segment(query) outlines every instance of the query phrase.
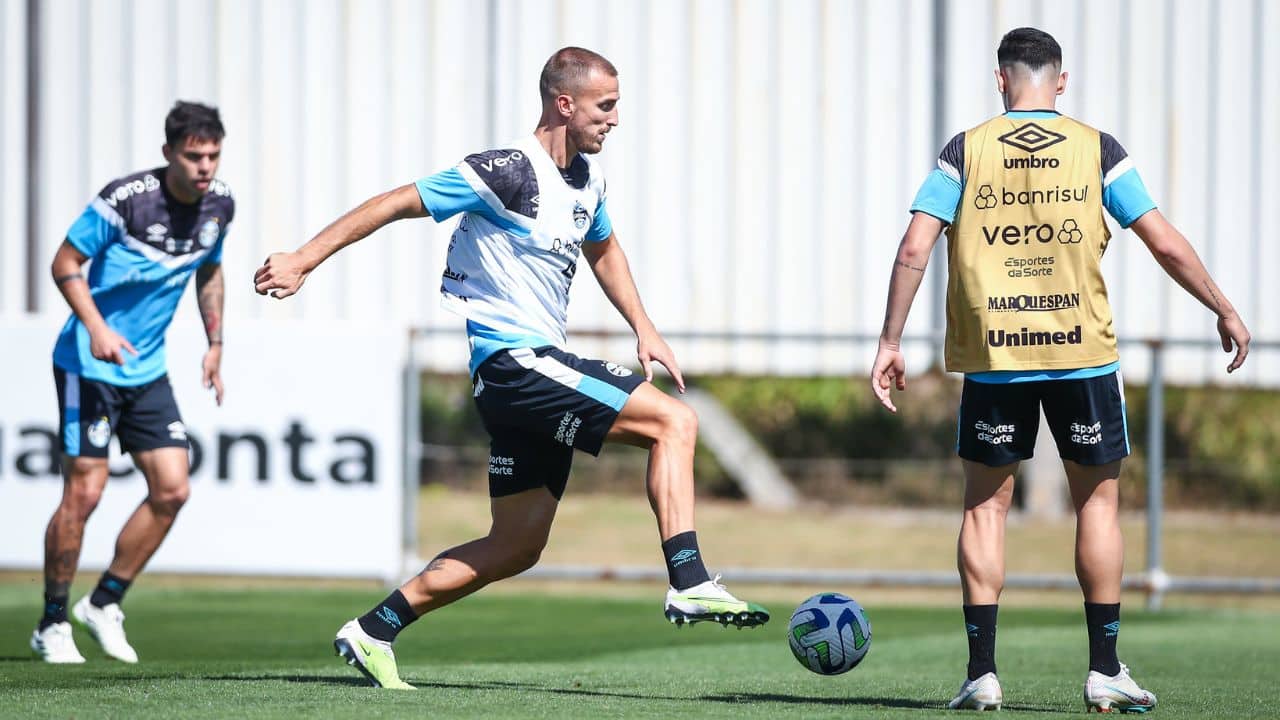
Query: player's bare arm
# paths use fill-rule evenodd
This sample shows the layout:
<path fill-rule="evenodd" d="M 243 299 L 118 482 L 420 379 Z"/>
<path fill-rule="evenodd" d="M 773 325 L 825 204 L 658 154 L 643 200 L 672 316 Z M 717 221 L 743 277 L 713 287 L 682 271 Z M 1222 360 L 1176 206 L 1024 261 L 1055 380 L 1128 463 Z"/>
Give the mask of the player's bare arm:
<path fill-rule="evenodd" d="M 196 275 L 197 302 L 204 326 L 209 345 L 202 362 L 202 386 L 214 389 L 216 404 L 221 405 L 224 392 L 220 371 L 223 333 L 222 323 L 224 303 L 224 277 L 221 263 L 208 263 L 200 267 Z"/>
<path fill-rule="evenodd" d="M 366 237 L 386 225 L 400 219 L 425 217 L 429 215 L 414 184 L 409 184 L 373 197 L 339 218 L 294 252 L 271 254 L 253 277 L 257 294 L 283 299 L 297 293 L 310 272 L 329 257 L 341 249 Z"/>
<path fill-rule="evenodd" d="M 1144 214 L 1131 225 L 1131 229 L 1142 239 L 1163 269 L 1189 293 L 1217 315 L 1217 325 L 1224 353 L 1235 349 L 1236 355 L 1226 369 L 1232 373 L 1243 364 L 1248 354 L 1251 335 L 1233 306 L 1215 282 L 1186 238 L 1155 209 Z"/>
<path fill-rule="evenodd" d="M 890 397 L 890 385 L 903 392 L 906 388 L 905 362 L 901 350 L 901 339 L 909 311 L 924 275 L 930 254 L 943 227 L 942 221 L 926 213 L 916 211 L 901 242 L 895 259 L 891 277 L 884 323 L 871 376 L 872 388 L 882 405 L 893 413 L 897 410 Z"/>
<path fill-rule="evenodd" d="M 124 338 L 109 327 L 93 300 L 89 287 L 81 272 L 81 268 L 88 258 L 68 242 L 64 241 L 56 253 L 51 265 L 51 272 L 55 283 L 72 310 L 84 325 L 90 336 L 90 349 L 93 357 L 122 366 L 125 361 L 124 350 L 137 356 L 137 350 Z"/>
<path fill-rule="evenodd" d="M 685 392 L 685 384 L 673 352 L 651 321 L 644 309 L 624 252 L 617 240 L 615 233 L 605 240 L 597 243 L 583 243 L 583 253 L 606 296 L 632 328 L 637 337 L 637 356 L 648 382 L 653 380 L 652 362 L 657 361 L 667 368 L 680 392 Z"/>

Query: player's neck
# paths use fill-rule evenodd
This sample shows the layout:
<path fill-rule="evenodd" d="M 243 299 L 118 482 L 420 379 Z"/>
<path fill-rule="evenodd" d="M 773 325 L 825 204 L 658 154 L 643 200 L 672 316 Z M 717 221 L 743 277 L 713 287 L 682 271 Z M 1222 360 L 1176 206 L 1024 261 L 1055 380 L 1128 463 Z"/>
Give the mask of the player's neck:
<path fill-rule="evenodd" d="M 534 134 L 554 163 L 561 169 L 567 168 L 572 160 L 578 153 L 577 149 L 567 135 L 567 129 L 564 125 L 552 126 L 544 122 L 540 122 L 539 126 L 535 129 Z"/>
<path fill-rule="evenodd" d="M 1007 94 L 1003 96 L 1003 102 L 1006 112 L 1043 111 L 1056 111 L 1056 92 L 1023 92 L 1016 95 Z"/>

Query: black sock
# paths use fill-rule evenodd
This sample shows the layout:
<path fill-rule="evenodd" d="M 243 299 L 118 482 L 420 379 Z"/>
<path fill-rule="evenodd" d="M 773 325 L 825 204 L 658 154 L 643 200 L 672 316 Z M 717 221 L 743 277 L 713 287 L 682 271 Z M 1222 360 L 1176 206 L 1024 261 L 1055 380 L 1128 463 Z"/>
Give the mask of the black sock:
<path fill-rule="evenodd" d="M 996 636 L 998 604 L 988 605 L 963 605 L 969 648 L 968 679 L 972 681 L 989 672 L 996 673 L 995 654 L 995 640 Z"/>
<path fill-rule="evenodd" d="M 121 604 L 124 596 L 132 581 L 123 579 L 105 571 L 90 597 L 90 603 L 99 609 L 114 603 Z"/>
<path fill-rule="evenodd" d="M 52 596 L 45 592 L 44 597 L 44 611 L 38 627 L 41 632 L 52 624 L 67 622 L 67 607 L 69 599 L 69 595 Z"/>
<path fill-rule="evenodd" d="M 376 639 L 388 642 L 394 641 L 398 633 L 418 618 L 410 605 L 398 588 L 379 604 L 358 619 L 358 623 L 365 632 Z"/>
<path fill-rule="evenodd" d="M 1119 619 L 1120 603 L 1106 604 L 1084 602 L 1089 642 L 1090 670 L 1096 671 L 1108 676 L 1114 676 L 1120 672 L 1120 666 L 1117 656 L 1116 647 L 1120 623 Z"/>
<path fill-rule="evenodd" d="M 701 557 L 695 531 L 688 531 L 676 535 L 663 542 L 662 548 L 667 567 L 671 587 L 681 591 L 710 580 Z"/>

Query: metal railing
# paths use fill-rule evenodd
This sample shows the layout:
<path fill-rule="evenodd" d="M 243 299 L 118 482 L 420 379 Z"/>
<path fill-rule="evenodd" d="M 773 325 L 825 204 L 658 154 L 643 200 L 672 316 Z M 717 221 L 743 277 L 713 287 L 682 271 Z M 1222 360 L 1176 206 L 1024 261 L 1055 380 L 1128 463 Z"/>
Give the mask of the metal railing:
<path fill-rule="evenodd" d="M 1165 352 L 1170 349 L 1218 349 L 1218 343 L 1210 340 L 1152 338 L 1144 339 L 1120 339 L 1121 346 L 1146 348 L 1149 352 L 1147 449 L 1146 564 L 1143 574 L 1125 577 L 1122 588 L 1145 592 L 1148 609 L 1158 610 L 1168 592 L 1213 593 L 1280 593 L 1280 578 L 1220 577 L 1172 577 L 1165 572 L 1163 561 L 1164 483 L 1164 420 Z M 405 535 L 405 557 L 416 557 L 417 528 L 416 503 L 420 463 L 423 456 L 418 409 L 421 365 L 416 342 L 435 337 L 462 337 L 462 331 L 455 327 L 411 327 L 405 376 L 404 431 Z M 786 584 L 842 583 L 859 585 L 913 587 L 958 587 L 957 574 L 948 572 L 733 568 L 728 570 L 739 581 Z M 706 332 L 676 331 L 663 334 L 670 341 L 756 342 L 875 345 L 879 336 L 871 333 L 749 332 Z M 538 566 L 521 577 L 547 579 L 651 580 L 665 578 L 665 571 L 653 568 L 610 566 Z M 1006 579 L 1006 587 L 1033 589 L 1078 589 L 1074 575 L 1011 574 Z M 633 338 L 631 333 L 618 330 L 591 329 L 573 331 L 573 339 L 620 340 Z M 935 349 L 934 357 L 941 357 L 941 334 L 904 335 L 902 344 L 931 344 Z M 1253 340 L 1251 351 L 1280 351 L 1280 341 Z"/>

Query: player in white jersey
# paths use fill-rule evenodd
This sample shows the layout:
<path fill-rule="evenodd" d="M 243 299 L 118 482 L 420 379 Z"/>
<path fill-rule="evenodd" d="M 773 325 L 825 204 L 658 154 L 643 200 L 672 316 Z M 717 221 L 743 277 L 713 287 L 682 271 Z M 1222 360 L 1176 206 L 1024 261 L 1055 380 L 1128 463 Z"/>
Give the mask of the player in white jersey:
<path fill-rule="evenodd" d="M 567 481 L 574 448 L 597 455 L 606 440 L 648 448 L 647 490 L 655 514 L 670 579 L 664 614 L 676 624 L 715 620 L 723 625 L 756 626 L 769 620 L 767 610 L 733 597 L 704 568 L 694 529 L 693 459 L 698 420 L 691 409 L 652 386 L 652 361 L 665 366 L 682 392 L 685 384 L 673 353 L 647 316 L 606 209 L 604 180 L 591 155 L 600 152 L 607 134 L 618 124 L 618 77 L 613 64 L 594 52 L 569 46 L 553 54 L 541 73 L 542 116 L 534 133 L 500 148 L 471 155 L 454 167 L 372 198 L 334 222 L 296 252 L 272 254 L 255 275 L 256 292 L 283 299 L 297 293 L 309 273 L 332 254 L 397 219 L 428 216 L 438 222 L 463 213 L 449 246 L 442 288 L 443 304 L 467 319 L 475 400 L 492 441 L 489 474 L 493 523 L 489 535 L 440 553 L 424 570 L 366 613 L 340 628 L 334 648 L 376 686 L 410 689 L 399 677 L 391 645 L 399 631 L 420 616 L 536 564 Z M 568 289 L 582 255 L 608 297 L 635 332 L 643 379 L 618 364 L 579 358 L 564 350 Z"/>

